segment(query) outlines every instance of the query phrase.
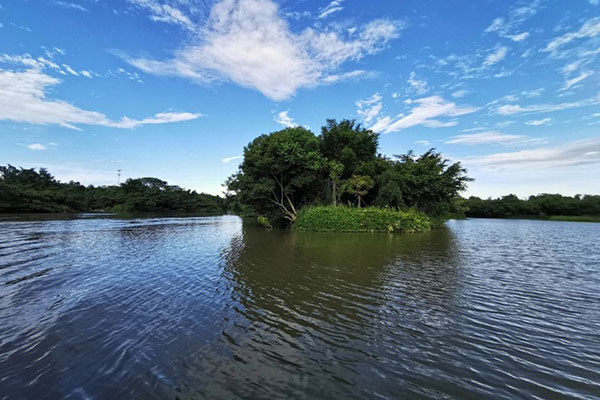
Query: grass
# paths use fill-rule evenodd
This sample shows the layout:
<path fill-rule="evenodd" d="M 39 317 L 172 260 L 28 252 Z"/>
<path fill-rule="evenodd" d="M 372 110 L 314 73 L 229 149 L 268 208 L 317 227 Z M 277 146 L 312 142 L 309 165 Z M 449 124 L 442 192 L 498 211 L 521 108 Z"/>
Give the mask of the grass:
<path fill-rule="evenodd" d="M 296 229 L 308 231 L 339 232 L 380 232 L 401 233 L 422 232 L 432 229 L 433 221 L 426 215 L 414 210 L 399 211 L 374 207 L 358 208 L 353 208 L 342 206 L 314 206 L 302 208 L 299 213 L 295 225 Z"/>

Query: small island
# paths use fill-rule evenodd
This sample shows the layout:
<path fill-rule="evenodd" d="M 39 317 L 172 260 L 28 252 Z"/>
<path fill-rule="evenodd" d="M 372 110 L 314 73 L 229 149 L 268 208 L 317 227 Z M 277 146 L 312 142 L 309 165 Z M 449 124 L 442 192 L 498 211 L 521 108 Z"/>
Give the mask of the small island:
<path fill-rule="evenodd" d="M 85 186 L 77 182 L 60 182 L 44 168 L 18 168 L 12 165 L 0 166 L 0 213 L 49 213 L 58 214 L 106 212 L 121 215 L 145 213 L 194 214 L 221 214 L 230 213 L 253 218 L 266 228 L 275 226 L 307 231 L 338 232 L 373 232 L 406 233 L 423 232 L 442 225 L 448 218 L 517 218 L 587 222 L 600 222 L 600 195 L 579 195 L 541 194 L 522 199 L 514 195 L 507 195 L 496 199 L 466 198 L 461 197 L 471 179 L 459 162 L 451 162 L 432 148 L 419 156 L 410 151 L 389 157 L 378 152 L 379 135 L 352 120 L 331 120 L 323 125 L 320 136 L 303 127 L 292 127 L 257 137 L 245 147 L 243 159 L 237 172 L 226 180 L 224 197 L 185 189 L 154 177 L 128 179 L 119 185 L 99 186 Z"/>
<path fill-rule="evenodd" d="M 460 162 L 453 163 L 432 149 L 419 156 L 412 152 L 388 157 L 378 153 L 379 135 L 351 120 L 331 120 L 322 128 L 319 136 L 304 127 L 292 127 L 257 137 L 245 147 L 243 160 L 237 173 L 228 179 L 227 187 L 231 205 L 238 213 L 257 216 L 264 225 L 274 224 L 292 226 L 301 230 L 353 232 L 422 232 L 440 224 L 450 215 L 463 212 L 460 195 L 470 180 Z"/>

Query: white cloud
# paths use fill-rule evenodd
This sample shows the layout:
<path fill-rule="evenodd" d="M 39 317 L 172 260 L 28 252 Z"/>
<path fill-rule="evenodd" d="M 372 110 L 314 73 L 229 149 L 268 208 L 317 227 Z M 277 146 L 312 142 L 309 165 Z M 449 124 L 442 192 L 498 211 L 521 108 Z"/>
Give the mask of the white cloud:
<path fill-rule="evenodd" d="M 574 40 L 584 38 L 589 38 L 594 37 L 600 33 L 600 17 L 596 17 L 589 20 L 576 32 L 570 32 L 562 36 L 556 38 L 551 41 L 542 51 L 549 52 L 555 52 L 561 47 L 566 45 Z"/>
<path fill-rule="evenodd" d="M 196 26 L 184 12 L 170 4 L 164 4 L 157 0 L 127 0 L 132 4 L 150 11 L 151 15 L 150 18 L 155 21 L 168 23 L 178 25 L 191 31 L 196 31 Z"/>
<path fill-rule="evenodd" d="M 239 160 L 243 159 L 243 156 L 231 156 L 233 157 L 229 157 L 223 158 L 221 160 L 222 162 L 227 164 L 228 163 L 232 161 Z"/>
<path fill-rule="evenodd" d="M 48 75 L 36 68 L 31 68 L 24 71 L 13 71 L 0 69 L 0 120 L 7 120 L 37 124 L 54 124 L 74 129 L 79 129 L 75 126 L 79 124 L 97 125 L 120 128 L 132 128 L 142 125 L 184 121 L 199 118 L 202 114 L 192 113 L 159 113 L 154 116 L 140 120 L 124 117 L 118 121 L 113 121 L 100 112 L 85 110 L 77 107 L 63 100 L 51 100 L 46 97 L 47 88 L 61 82 L 56 78 Z"/>
<path fill-rule="evenodd" d="M 310 88 L 337 80 L 339 75 L 331 79 L 327 78 L 346 61 L 357 60 L 382 50 L 388 41 L 397 37 L 404 26 L 402 22 L 380 19 L 363 26 L 348 39 L 333 31 L 324 32 L 309 28 L 298 34 L 292 32 L 286 21 L 281 18 L 277 5 L 272 0 L 222 0 L 213 6 L 207 24 L 198 30 L 190 44 L 176 51 L 172 59 L 164 61 L 141 58 L 126 58 L 129 63 L 146 72 L 159 75 L 172 75 L 187 78 L 199 83 L 207 83 L 221 80 L 233 82 L 243 87 L 257 90 L 271 99 L 280 100 L 291 98 L 299 88 Z"/>
<path fill-rule="evenodd" d="M 415 91 L 417 94 L 421 95 L 427 92 L 428 91 L 427 82 L 423 80 L 418 80 L 416 77 L 416 72 L 412 71 L 407 82 Z"/>
<path fill-rule="evenodd" d="M 362 70 L 356 70 L 338 74 L 331 74 L 324 77 L 320 82 L 322 84 L 330 84 L 337 83 L 343 81 L 349 81 L 354 80 L 361 77 L 373 76 L 373 73 Z"/>
<path fill-rule="evenodd" d="M 388 133 L 402 130 L 414 126 L 421 125 L 432 128 L 454 126 L 457 122 L 452 121 L 445 123 L 439 121 L 435 118 L 444 117 L 454 117 L 476 112 L 477 108 L 466 106 L 457 106 L 455 103 L 444 100 L 441 96 L 432 96 L 430 97 L 407 101 L 406 104 L 417 104 L 417 106 L 411 109 L 408 115 L 398 115 L 395 120 L 387 116 L 380 119 L 370 128 L 376 132 Z"/>
<path fill-rule="evenodd" d="M 487 131 L 474 134 L 466 134 L 454 136 L 444 143 L 449 144 L 481 145 L 486 144 L 511 145 L 520 145 L 544 142 L 542 139 L 535 138 L 531 138 L 521 135 L 514 135 L 506 134 L 494 131 Z"/>
<path fill-rule="evenodd" d="M 504 31 L 507 29 L 506 26 L 506 22 L 503 18 L 499 17 L 494 19 L 490 25 L 483 31 L 486 32 L 486 33 Z"/>
<path fill-rule="evenodd" d="M 543 118 L 545 119 L 536 120 L 532 120 L 525 122 L 526 125 L 535 126 L 539 126 L 551 124 L 552 120 L 551 118 Z"/>
<path fill-rule="evenodd" d="M 594 74 L 590 71 L 582 71 L 579 75 L 571 79 L 566 80 L 564 86 L 559 90 L 563 91 L 567 90 L 571 88 L 580 82 Z"/>
<path fill-rule="evenodd" d="M 522 95 L 529 98 L 538 97 L 543 93 L 545 89 L 543 88 L 538 88 L 538 89 L 526 91 L 522 91 L 521 94 Z"/>
<path fill-rule="evenodd" d="M 554 147 L 543 147 L 535 149 L 504 153 L 499 153 L 483 156 L 479 156 L 471 157 L 466 160 L 469 164 L 494 168 L 511 169 L 519 169 L 533 167 L 542 168 L 559 167 L 592 164 L 596 164 L 600 163 L 600 138 L 581 140 Z"/>
<path fill-rule="evenodd" d="M 274 121 L 283 126 L 289 128 L 293 128 L 299 126 L 294 121 L 288 114 L 289 110 L 287 111 L 283 111 L 278 113 L 276 117 L 275 116 Z"/>
<path fill-rule="evenodd" d="M 524 40 L 529 37 L 529 32 L 523 32 L 523 33 L 512 35 L 507 35 L 506 37 L 516 42 L 519 42 Z"/>
<path fill-rule="evenodd" d="M 487 56 L 483 64 L 484 67 L 488 67 L 497 63 L 503 60 L 507 54 L 508 50 L 507 48 L 502 46 L 498 48 Z"/>
<path fill-rule="evenodd" d="M 46 150 L 46 146 L 42 144 L 38 143 L 35 143 L 27 145 L 27 149 L 28 148 L 35 151 L 41 151 Z"/>
<path fill-rule="evenodd" d="M 379 115 L 383 107 L 382 98 L 377 92 L 370 97 L 366 99 L 360 100 L 355 103 L 358 108 L 357 112 L 362 118 L 365 123 L 368 123 Z"/>
<path fill-rule="evenodd" d="M 600 104 L 600 95 L 594 97 L 573 102 L 568 102 L 557 104 L 540 104 L 525 106 L 510 104 L 503 105 L 496 108 L 496 113 L 503 115 L 511 115 L 521 113 L 540 113 L 560 111 L 568 109 L 583 107 Z"/>
<path fill-rule="evenodd" d="M 336 12 L 343 10 L 342 4 L 344 0 L 335 0 L 330 2 L 327 6 L 319 10 L 319 14 L 317 18 L 322 19 Z"/>
<path fill-rule="evenodd" d="M 53 3 L 60 6 L 64 8 L 68 8 L 86 12 L 90 10 L 76 3 L 68 2 L 58 0 L 54 0 Z"/>
<path fill-rule="evenodd" d="M 429 141 L 425 140 L 419 140 L 414 142 L 416 143 L 414 144 L 418 144 L 424 146 L 429 146 L 432 144 Z"/>
<path fill-rule="evenodd" d="M 495 18 L 489 26 L 483 31 L 486 33 L 496 33 L 501 37 L 505 37 L 515 41 L 520 41 L 526 39 L 530 35 L 526 32 L 518 34 L 511 34 L 509 33 L 537 13 L 542 3 L 542 0 L 535 0 L 524 6 L 510 8 L 507 18 L 501 17 Z"/>
<path fill-rule="evenodd" d="M 465 96 L 468 92 L 467 90 L 459 90 L 454 92 L 450 95 L 454 98 L 461 98 Z"/>

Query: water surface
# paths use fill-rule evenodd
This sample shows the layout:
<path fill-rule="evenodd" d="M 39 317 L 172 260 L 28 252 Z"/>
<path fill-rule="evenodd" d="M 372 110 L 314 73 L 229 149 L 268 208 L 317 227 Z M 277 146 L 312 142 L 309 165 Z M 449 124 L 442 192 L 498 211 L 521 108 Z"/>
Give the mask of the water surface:
<path fill-rule="evenodd" d="M 95 219 L 0 221 L 0 398 L 94 399 L 125 398 L 155 399 L 304 399 L 492 398 L 589 399 L 600 398 L 600 224 L 517 220 L 480 220 L 450 221 L 444 229 L 413 235 L 363 234 L 328 234 L 259 229 L 233 216 L 191 218 Z"/>

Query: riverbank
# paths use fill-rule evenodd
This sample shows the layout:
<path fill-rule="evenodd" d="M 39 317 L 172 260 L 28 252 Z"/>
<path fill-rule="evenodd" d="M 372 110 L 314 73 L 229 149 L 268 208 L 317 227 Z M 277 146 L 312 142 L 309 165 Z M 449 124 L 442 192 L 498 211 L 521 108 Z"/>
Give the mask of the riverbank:
<path fill-rule="evenodd" d="M 399 211 L 374 207 L 356 208 L 341 206 L 315 206 L 302 208 L 294 225 L 295 229 L 306 231 L 339 232 L 375 232 L 406 233 L 421 232 L 430 230 L 434 224 L 430 217 L 420 212 L 411 209 L 404 211 Z"/>

